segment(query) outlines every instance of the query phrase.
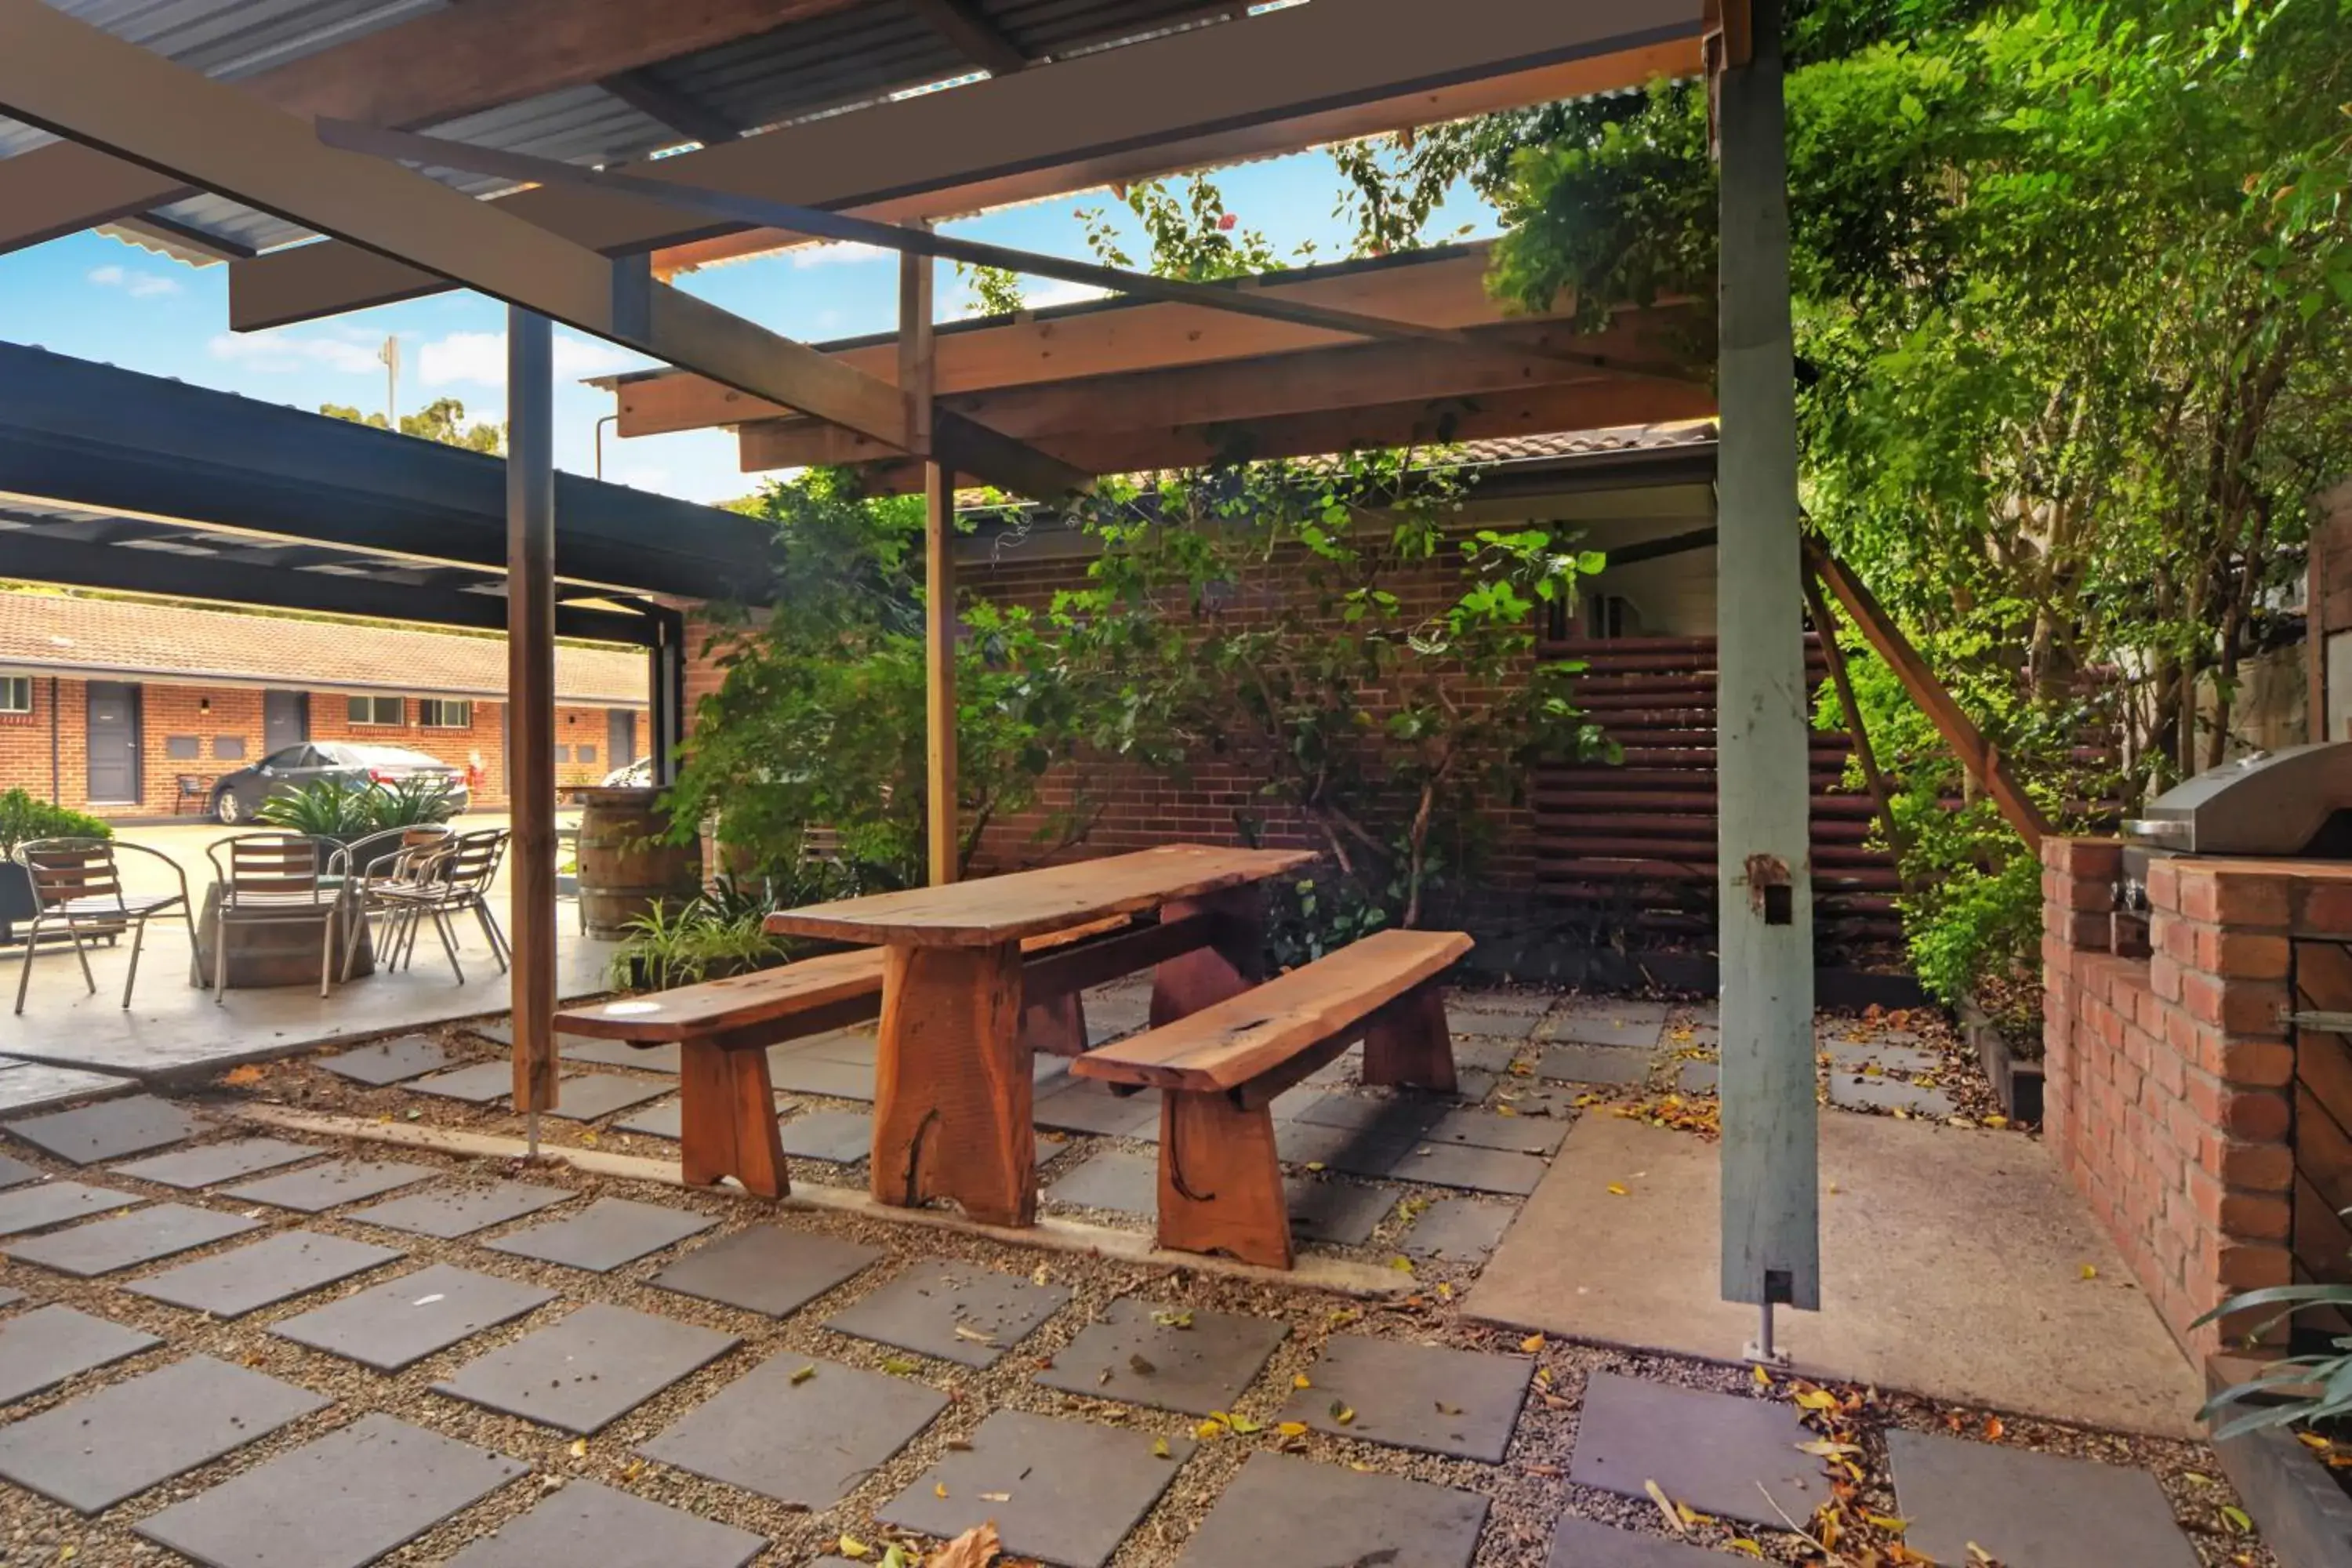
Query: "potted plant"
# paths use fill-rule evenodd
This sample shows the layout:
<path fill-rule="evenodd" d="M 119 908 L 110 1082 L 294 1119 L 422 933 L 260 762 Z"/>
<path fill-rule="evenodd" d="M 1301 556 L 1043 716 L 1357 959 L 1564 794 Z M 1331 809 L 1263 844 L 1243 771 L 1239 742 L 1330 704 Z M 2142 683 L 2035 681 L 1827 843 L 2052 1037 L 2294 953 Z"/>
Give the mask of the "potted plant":
<path fill-rule="evenodd" d="M 330 778 L 267 799 L 254 815 L 261 826 L 308 835 L 344 847 L 371 834 L 404 827 L 445 822 L 456 814 L 450 783 L 436 777 L 415 777 L 391 784 L 352 784 Z"/>
<path fill-rule="evenodd" d="M 39 911 L 27 870 L 14 859 L 17 849 L 25 842 L 55 837 L 111 837 L 111 829 L 98 818 L 40 800 L 19 787 L 0 794 L 0 943 L 13 943 L 16 939 L 14 928 L 18 921 L 29 921 Z"/>

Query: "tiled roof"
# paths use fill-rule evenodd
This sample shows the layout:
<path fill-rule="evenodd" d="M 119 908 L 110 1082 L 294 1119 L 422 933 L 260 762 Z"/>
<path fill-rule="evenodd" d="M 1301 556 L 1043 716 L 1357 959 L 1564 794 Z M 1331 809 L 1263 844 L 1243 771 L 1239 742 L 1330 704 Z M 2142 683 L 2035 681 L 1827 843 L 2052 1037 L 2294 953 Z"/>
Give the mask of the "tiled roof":
<path fill-rule="evenodd" d="M 348 621 L 314 621 L 140 602 L 28 593 L 0 593 L 0 669 L 87 670 L 189 681 L 264 682 L 312 689 L 371 689 L 429 696 L 502 699 L 507 686 L 507 648 L 502 637 L 467 636 Z M 558 700 L 589 705 L 643 706 L 647 699 L 647 668 L 641 653 L 594 647 L 558 645 L 555 669 Z"/>
<path fill-rule="evenodd" d="M 1498 437 L 1461 443 L 1456 449 L 1470 463 L 1492 463 L 1655 450 L 1707 445 L 1717 439 L 1719 428 L 1711 418 L 1633 426 Z"/>

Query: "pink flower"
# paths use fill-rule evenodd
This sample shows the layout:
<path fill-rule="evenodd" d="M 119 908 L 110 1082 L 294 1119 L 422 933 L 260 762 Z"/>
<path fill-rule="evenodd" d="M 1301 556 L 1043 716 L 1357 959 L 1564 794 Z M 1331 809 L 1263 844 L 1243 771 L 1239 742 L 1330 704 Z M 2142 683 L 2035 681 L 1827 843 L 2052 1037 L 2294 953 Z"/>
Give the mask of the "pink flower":
<path fill-rule="evenodd" d="M 1229 231 L 1234 227 L 1237 220 L 1234 215 L 1228 213 L 1220 216 L 1216 226 L 1221 232 Z"/>

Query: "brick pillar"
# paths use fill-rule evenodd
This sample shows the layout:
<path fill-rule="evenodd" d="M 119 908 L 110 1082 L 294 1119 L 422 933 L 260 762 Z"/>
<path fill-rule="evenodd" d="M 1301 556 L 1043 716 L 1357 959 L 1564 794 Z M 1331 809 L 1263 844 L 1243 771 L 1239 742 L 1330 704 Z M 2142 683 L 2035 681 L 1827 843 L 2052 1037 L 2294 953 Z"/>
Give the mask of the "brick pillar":
<path fill-rule="evenodd" d="M 2075 1091 L 2076 1081 L 2090 1065 L 2074 1034 L 2081 1011 L 2078 954 L 2108 950 L 2113 883 L 2121 867 L 2121 846 L 2118 840 L 2052 837 L 2043 840 L 2044 1065 L 2044 1137 L 2062 1166 L 2069 1166 L 2079 1157 L 2079 1130 L 2073 1117 L 2082 1099 Z"/>

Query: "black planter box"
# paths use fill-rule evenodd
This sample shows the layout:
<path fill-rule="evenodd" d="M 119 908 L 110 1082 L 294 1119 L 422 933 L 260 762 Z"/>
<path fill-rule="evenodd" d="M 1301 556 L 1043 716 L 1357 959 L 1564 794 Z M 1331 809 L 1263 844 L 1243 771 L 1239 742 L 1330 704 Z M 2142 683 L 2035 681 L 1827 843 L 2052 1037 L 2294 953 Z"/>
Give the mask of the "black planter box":
<path fill-rule="evenodd" d="M 22 940 L 13 928 L 19 922 L 28 922 L 38 913 L 38 906 L 32 888 L 29 872 L 22 865 L 0 860 L 0 945 Z"/>
<path fill-rule="evenodd" d="M 2017 1058 L 1992 1020 L 1972 1003 L 1964 1002 L 1958 1010 L 1965 1039 L 1977 1053 L 2006 1115 L 2014 1122 L 2039 1124 L 2044 1117 L 2044 1072 L 2041 1062 Z"/>

